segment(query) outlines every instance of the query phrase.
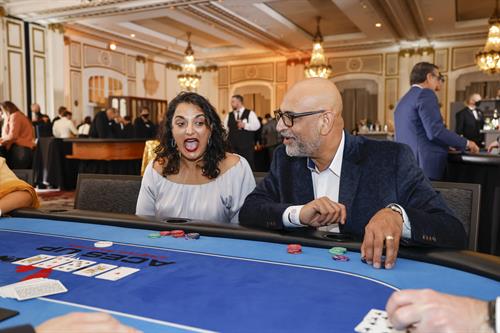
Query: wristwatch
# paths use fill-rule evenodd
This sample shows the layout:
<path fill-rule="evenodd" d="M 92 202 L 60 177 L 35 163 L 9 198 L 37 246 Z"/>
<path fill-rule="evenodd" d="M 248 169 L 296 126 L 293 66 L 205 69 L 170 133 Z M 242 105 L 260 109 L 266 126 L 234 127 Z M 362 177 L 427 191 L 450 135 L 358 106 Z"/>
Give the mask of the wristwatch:
<path fill-rule="evenodd" d="M 402 209 L 397 205 L 395 204 L 391 204 L 386 207 L 390 209 L 393 211 L 398 213 L 401 217 L 403 224 L 404 222 L 403 213 Z"/>

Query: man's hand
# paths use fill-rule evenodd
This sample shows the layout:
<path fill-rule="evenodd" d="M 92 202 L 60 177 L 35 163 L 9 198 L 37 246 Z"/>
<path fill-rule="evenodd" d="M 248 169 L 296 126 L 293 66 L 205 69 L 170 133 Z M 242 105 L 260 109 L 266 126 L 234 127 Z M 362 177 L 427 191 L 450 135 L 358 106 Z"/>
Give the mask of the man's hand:
<path fill-rule="evenodd" d="M 239 120 L 238 119 L 237 124 L 238 129 L 244 129 L 245 125 L 245 123 L 243 121 Z"/>
<path fill-rule="evenodd" d="M 346 209 L 344 205 L 333 201 L 326 197 L 318 198 L 308 203 L 302 207 L 299 217 L 301 224 L 317 227 L 338 223 L 345 224 L 346 216 Z"/>
<path fill-rule="evenodd" d="M 467 140 L 467 150 L 468 148 L 471 153 L 479 153 L 480 150 L 476 143 L 470 140 Z"/>
<path fill-rule="evenodd" d="M 498 148 L 499 146 L 499 142 L 497 141 L 495 141 L 491 143 L 488 147 L 488 151 L 489 153 L 493 151 L 492 150 L 495 148 Z M 1 139 L 0 142 L 1 144 Z"/>
<path fill-rule="evenodd" d="M 381 268 L 381 259 L 385 241 L 386 249 L 385 268 L 389 269 L 393 267 L 397 257 L 403 224 L 403 220 L 400 214 L 388 208 L 384 208 L 379 211 L 372 217 L 367 225 L 366 224 L 364 238 L 361 247 L 361 256 L 365 259 L 368 264 L 373 264 L 373 267 L 377 268 Z"/>
<path fill-rule="evenodd" d="M 75 312 L 62 316 L 53 318 L 44 322 L 35 329 L 36 333 L 61 333 L 65 332 L 80 333 L 139 333 L 140 331 L 122 324 L 107 313 L 79 313 Z"/>
<path fill-rule="evenodd" d="M 488 314 L 487 303 L 472 298 L 460 297 L 440 293 L 427 289 L 425 290 L 405 290 L 394 292 L 388 301 L 386 308 L 389 319 L 396 329 L 403 330 L 411 326 L 411 333 L 444 332 L 460 332 L 469 333 L 494 332 L 487 323 L 488 319 Z"/>

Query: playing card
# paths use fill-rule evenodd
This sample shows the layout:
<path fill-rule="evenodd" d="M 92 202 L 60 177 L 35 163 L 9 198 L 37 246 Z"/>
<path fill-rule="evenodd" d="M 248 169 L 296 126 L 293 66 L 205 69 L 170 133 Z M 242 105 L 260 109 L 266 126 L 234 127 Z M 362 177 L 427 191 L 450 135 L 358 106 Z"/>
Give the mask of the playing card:
<path fill-rule="evenodd" d="M 46 296 L 60 293 L 67 292 L 67 290 L 63 284 L 59 280 L 46 279 L 42 279 L 34 283 L 26 285 L 18 285 L 13 288 L 16 298 L 21 301 L 24 300 Z"/>
<path fill-rule="evenodd" d="M 55 258 L 55 256 L 47 255 L 37 255 L 32 257 L 31 257 L 20 260 L 13 262 L 13 264 L 26 266 L 41 262 L 52 258 Z"/>
<path fill-rule="evenodd" d="M 368 333 L 403 333 L 406 331 L 397 330 L 393 327 L 389 320 L 386 312 L 382 310 L 372 309 L 367 314 L 361 322 L 353 329 L 357 332 L 362 333 L 370 332 Z"/>
<path fill-rule="evenodd" d="M 66 272 L 71 272 L 94 264 L 97 263 L 93 261 L 81 260 L 74 260 L 72 261 L 67 263 L 53 268 L 55 270 Z"/>
<path fill-rule="evenodd" d="M 112 270 L 98 276 L 95 278 L 108 280 L 112 281 L 115 281 L 130 275 L 138 271 L 139 271 L 139 269 L 127 267 L 119 267 L 117 268 Z"/>
<path fill-rule="evenodd" d="M 75 259 L 62 256 L 59 256 L 52 259 L 34 264 L 33 265 L 34 267 L 45 268 L 51 268 L 64 264 L 74 261 Z"/>
<path fill-rule="evenodd" d="M 100 274 L 115 268 L 118 266 L 106 264 L 99 264 L 97 265 L 91 266 L 84 269 L 73 272 L 73 274 L 85 276 L 89 277 L 94 276 L 98 274 Z"/>

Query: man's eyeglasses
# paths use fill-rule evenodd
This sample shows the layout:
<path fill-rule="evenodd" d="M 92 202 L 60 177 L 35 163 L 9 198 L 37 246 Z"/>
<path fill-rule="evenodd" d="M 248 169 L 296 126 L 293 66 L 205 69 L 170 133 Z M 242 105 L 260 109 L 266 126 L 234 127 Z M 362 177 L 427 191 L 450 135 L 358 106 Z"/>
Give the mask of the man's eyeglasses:
<path fill-rule="evenodd" d="M 280 119 L 282 119 L 285 126 L 288 127 L 292 127 L 294 124 L 294 119 L 325 112 L 327 110 L 309 111 L 299 113 L 290 111 L 282 111 L 278 109 L 278 110 L 274 111 L 274 113 L 275 117 L 278 123 Z"/>

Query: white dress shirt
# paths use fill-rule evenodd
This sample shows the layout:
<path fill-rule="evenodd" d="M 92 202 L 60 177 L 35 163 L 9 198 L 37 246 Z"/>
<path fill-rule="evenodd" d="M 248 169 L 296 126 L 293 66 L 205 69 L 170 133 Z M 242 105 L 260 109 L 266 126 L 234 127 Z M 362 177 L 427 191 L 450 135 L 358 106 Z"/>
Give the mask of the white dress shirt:
<path fill-rule="evenodd" d="M 59 138 L 69 138 L 78 134 L 78 132 L 75 126 L 72 121 L 65 117 L 61 117 L 59 120 L 53 123 L 53 133 L 54 137 Z"/>
<path fill-rule="evenodd" d="M 472 111 L 473 115 L 476 120 L 479 120 L 479 117 L 476 109 L 469 106 L 467 107 Z"/>
<path fill-rule="evenodd" d="M 248 118 L 248 122 L 246 119 L 243 120 L 244 124 L 244 129 L 248 131 L 257 131 L 261 126 L 261 125 L 255 112 L 251 110 L 250 111 Z M 245 109 L 244 107 L 243 107 L 238 110 L 233 111 L 234 117 L 236 121 L 240 119 Z M 230 129 L 228 127 L 229 114 L 225 117 L 224 121 L 224 125 L 226 129 Z"/>
<path fill-rule="evenodd" d="M 340 144 L 334 157 L 329 167 L 323 171 L 319 171 L 314 163 L 311 159 L 307 160 L 308 167 L 311 172 L 315 199 L 325 196 L 334 202 L 338 202 L 339 196 L 340 181 L 342 165 L 345 140 L 345 135 L 343 131 Z M 285 227 L 303 227 L 306 226 L 300 223 L 300 211 L 304 205 L 289 206 L 284 212 L 282 216 L 282 221 Z M 403 219 L 404 225 L 402 229 L 402 234 L 404 238 L 411 238 L 411 228 L 409 219 L 404 209 L 398 205 L 401 209 L 403 213 Z M 320 230 L 334 232 L 339 232 L 338 225 L 333 225 L 331 226 L 321 227 Z"/>

